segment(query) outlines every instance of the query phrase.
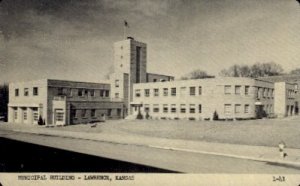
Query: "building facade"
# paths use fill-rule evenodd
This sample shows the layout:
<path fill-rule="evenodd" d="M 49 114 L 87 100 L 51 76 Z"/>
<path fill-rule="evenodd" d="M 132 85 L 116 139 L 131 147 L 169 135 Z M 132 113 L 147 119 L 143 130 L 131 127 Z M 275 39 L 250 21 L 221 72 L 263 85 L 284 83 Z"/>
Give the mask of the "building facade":
<path fill-rule="evenodd" d="M 188 80 L 167 82 L 149 83 L 134 84 L 134 98 L 131 104 L 133 108 L 133 114 L 137 116 L 140 112 L 144 117 L 148 117 L 160 119 L 179 119 L 202 120 L 209 120 L 213 119 L 214 115 L 218 115 L 218 119 L 239 119 L 260 118 L 269 115 L 285 116 L 294 114 L 295 109 L 295 94 L 294 85 L 284 82 L 274 83 L 266 81 L 247 78 L 210 78 L 208 79 Z"/>
<path fill-rule="evenodd" d="M 71 81 L 57 80 L 43 79 L 43 80 L 15 83 L 9 83 L 9 89 L 8 122 L 19 123 L 37 124 L 40 117 L 48 125 L 61 125 L 82 123 L 86 123 L 96 121 L 100 121 L 104 119 L 116 118 L 123 118 L 123 102 L 119 100 L 112 100 L 110 96 L 110 84 L 98 83 L 77 82 Z"/>
<path fill-rule="evenodd" d="M 140 42 L 135 40 L 131 37 L 129 37 L 125 40 L 114 43 L 114 73 L 112 73 L 110 77 L 112 88 L 112 96 L 116 99 L 121 99 L 124 101 L 125 115 L 129 115 L 132 113 L 132 109 L 129 103 L 133 101 L 133 85 L 136 84 L 150 82 L 169 81 L 174 80 L 174 77 L 160 74 L 147 73 L 147 47 L 146 43 Z"/>

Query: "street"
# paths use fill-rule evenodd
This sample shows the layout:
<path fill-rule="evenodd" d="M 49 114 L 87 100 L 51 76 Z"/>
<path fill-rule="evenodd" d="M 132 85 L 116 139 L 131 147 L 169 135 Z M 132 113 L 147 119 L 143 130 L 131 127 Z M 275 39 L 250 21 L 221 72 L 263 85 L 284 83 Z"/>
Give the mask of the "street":
<path fill-rule="evenodd" d="M 140 172 L 165 172 L 173 171 L 177 172 L 200 173 L 232 173 L 261 174 L 259 173 L 268 174 L 276 174 L 274 173 L 289 174 L 300 173 L 300 167 L 270 163 L 220 156 L 178 151 L 153 148 L 140 145 L 126 144 L 127 143 L 121 144 L 91 140 L 80 139 L 65 137 L 50 136 L 7 131 L 0 131 L 0 136 L 4 138 L 17 140 L 55 148 L 97 156 L 103 158 L 113 159 L 157 168 L 156 170 L 148 171 L 145 169 Z M 3 152 L 13 149 L 18 156 L 23 156 L 23 154 L 27 152 L 21 152 L 21 149 L 16 149 L 12 146 L 7 149 L 0 149 Z M 86 170 L 88 167 L 82 167 L 82 171 Z M 47 154 L 39 154 L 42 156 L 47 156 Z M 105 164 L 102 166 L 110 166 L 109 164 Z M 127 171 L 131 173 L 135 171 Z M 127 166 L 125 164 L 121 166 Z"/>

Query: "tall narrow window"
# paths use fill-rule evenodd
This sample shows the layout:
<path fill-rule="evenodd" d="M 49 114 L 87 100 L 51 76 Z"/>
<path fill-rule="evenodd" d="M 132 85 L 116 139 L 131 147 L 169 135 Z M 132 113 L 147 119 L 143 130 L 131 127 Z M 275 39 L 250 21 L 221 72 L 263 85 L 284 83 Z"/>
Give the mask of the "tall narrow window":
<path fill-rule="evenodd" d="M 195 113 L 195 104 L 190 104 L 189 107 L 189 112 L 191 113 Z"/>
<path fill-rule="evenodd" d="M 231 94 L 231 86 L 229 85 L 225 85 L 224 88 L 224 92 L 226 95 Z"/>
<path fill-rule="evenodd" d="M 180 112 L 182 113 L 186 113 L 186 105 L 185 104 L 181 104 L 180 107 Z"/>
<path fill-rule="evenodd" d="M 140 91 L 140 89 L 136 89 L 135 92 L 135 97 L 140 97 L 141 96 Z"/>
<path fill-rule="evenodd" d="M 38 87 L 33 87 L 33 95 L 36 96 L 38 95 Z"/>
<path fill-rule="evenodd" d="M 137 45 L 136 50 L 136 83 L 140 83 L 140 67 L 141 63 L 140 65 L 141 61 L 141 47 L 138 47 Z"/>
<path fill-rule="evenodd" d="M 168 88 L 163 88 L 163 94 L 164 96 L 168 96 Z"/>
<path fill-rule="evenodd" d="M 119 80 L 115 80 L 115 87 L 119 87 Z"/>
<path fill-rule="evenodd" d="M 154 96 L 159 96 L 159 89 L 154 89 Z"/>
<path fill-rule="evenodd" d="M 145 113 L 149 113 L 150 109 L 150 105 L 149 104 L 145 104 L 144 107 L 144 109 Z"/>
<path fill-rule="evenodd" d="M 249 95 L 249 91 L 250 87 L 249 86 L 245 86 L 245 95 Z"/>
<path fill-rule="evenodd" d="M 29 89 L 28 88 L 24 88 L 24 96 L 28 96 L 29 94 Z"/>
<path fill-rule="evenodd" d="M 241 113 L 241 104 L 236 104 L 235 107 L 235 113 Z"/>
<path fill-rule="evenodd" d="M 244 113 L 249 113 L 250 107 L 249 103 L 248 105 L 247 103 L 244 107 Z"/>
<path fill-rule="evenodd" d="M 176 88 L 171 88 L 171 96 L 176 96 Z"/>
<path fill-rule="evenodd" d="M 86 117 L 86 111 L 87 110 L 83 109 L 81 111 L 81 117 L 84 118 Z"/>
<path fill-rule="evenodd" d="M 195 96 L 196 92 L 196 87 L 190 87 L 190 94 L 191 96 Z"/>
<path fill-rule="evenodd" d="M 95 90 L 91 89 L 93 90 L 90 90 L 90 96 L 93 97 L 95 96 Z"/>
<path fill-rule="evenodd" d="M 145 97 L 149 97 L 150 95 L 150 89 L 146 89 L 144 90 L 145 96 Z"/>
<path fill-rule="evenodd" d="M 202 86 L 199 86 L 198 89 L 198 94 L 201 95 L 202 95 Z"/>
<path fill-rule="evenodd" d="M 159 111 L 159 104 L 154 104 L 153 107 L 153 111 L 154 113 L 158 113 Z"/>
<path fill-rule="evenodd" d="M 230 114 L 231 112 L 231 104 L 225 104 L 224 107 L 224 113 L 226 114 Z"/>
<path fill-rule="evenodd" d="M 163 113 L 168 113 L 168 105 L 167 104 L 163 104 Z"/>
<path fill-rule="evenodd" d="M 15 96 L 18 97 L 19 95 L 19 89 L 15 89 Z"/>
<path fill-rule="evenodd" d="M 202 113 L 202 105 L 200 103 L 198 106 L 198 112 L 201 113 Z"/>
<path fill-rule="evenodd" d="M 91 117 L 96 117 L 96 111 L 97 110 L 93 109 L 91 111 Z"/>
<path fill-rule="evenodd" d="M 240 95 L 241 93 L 241 86 L 237 85 L 236 87 L 235 85 L 235 93 L 236 95 Z"/>
<path fill-rule="evenodd" d="M 176 113 L 176 104 L 171 104 L 171 113 Z"/>

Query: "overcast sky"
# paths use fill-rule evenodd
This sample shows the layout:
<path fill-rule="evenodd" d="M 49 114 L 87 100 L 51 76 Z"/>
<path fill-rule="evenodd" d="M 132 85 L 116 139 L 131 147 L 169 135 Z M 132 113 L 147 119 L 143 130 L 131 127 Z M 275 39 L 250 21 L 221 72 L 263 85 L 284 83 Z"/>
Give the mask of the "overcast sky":
<path fill-rule="evenodd" d="M 101 82 L 113 64 L 113 43 L 123 39 L 123 20 L 126 19 L 130 27 L 130 35 L 137 40 L 147 43 L 148 49 L 148 72 L 168 74 L 179 77 L 195 69 L 201 69 L 215 75 L 222 69 L 234 64 L 252 64 L 258 62 L 275 62 L 281 64 L 287 73 L 294 68 L 300 67 L 300 6 L 296 0 L 168 0 L 81 0 L 1 0 L 0 5 L 0 82 L 28 80 L 32 79 L 49 78 Z"/>

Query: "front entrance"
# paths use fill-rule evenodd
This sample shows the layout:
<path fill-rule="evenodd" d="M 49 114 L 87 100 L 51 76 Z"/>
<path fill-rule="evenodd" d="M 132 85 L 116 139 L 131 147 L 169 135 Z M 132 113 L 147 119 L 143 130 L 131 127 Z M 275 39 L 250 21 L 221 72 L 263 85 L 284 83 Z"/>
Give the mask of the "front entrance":
<path fill-rule="evenodd" d="M 255 111 L 256 117 L 257 119 L 261 119 L 261 118 L 265 117 L 265 111 L 263 109 L 263 105 L 255 105 Z"/>
<path fill-rule="evenodd" d="M 55 125 L 64 125 L 65 123 L 64 116 L 65 114 L 63 109 L 55 109 L 54 116 Z"/>

